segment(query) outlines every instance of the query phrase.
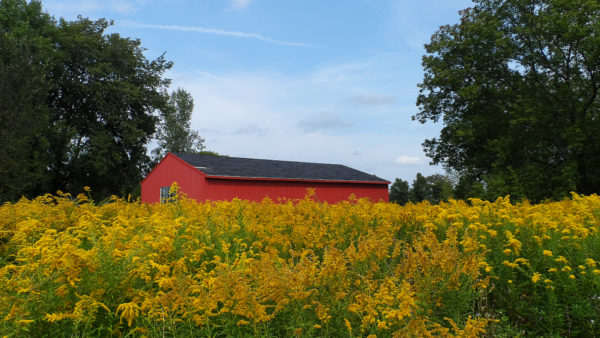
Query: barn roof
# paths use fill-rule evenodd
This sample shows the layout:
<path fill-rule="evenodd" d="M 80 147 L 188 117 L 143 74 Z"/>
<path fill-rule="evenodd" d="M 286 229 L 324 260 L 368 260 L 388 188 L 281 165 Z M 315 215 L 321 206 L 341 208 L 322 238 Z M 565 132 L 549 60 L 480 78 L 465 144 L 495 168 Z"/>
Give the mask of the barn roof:
<path fill-rule="evenodd" d="M 257 159 L 222 156 L 189 154 L 183 153 L 174 153 L 172 154 L 201 171 L 208 176 L 230 178 L 260 178 L 271 179 L 304 180 L 342 181 L 357 182 L 390 183 L 383 179 L 343 165 L 337 164 L 311 163 L 303 162 Z"/>

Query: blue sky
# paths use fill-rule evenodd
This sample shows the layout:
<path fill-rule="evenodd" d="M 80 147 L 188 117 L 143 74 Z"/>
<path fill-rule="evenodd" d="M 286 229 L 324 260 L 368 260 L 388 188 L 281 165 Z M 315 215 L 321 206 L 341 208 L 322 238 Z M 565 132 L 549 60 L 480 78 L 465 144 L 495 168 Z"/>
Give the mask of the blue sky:
<path fill-rule="evenodd" d="M 458 11 L 472 5 L 468 0 L 391 1 L 387 0 L 171 0 L 167 1 L 137 0 L 46 0 L 41 3 L 51 15 L 71 20 L 80 15 L 94 19 L 101 18 L 113 19 L 115 24 L 109 31 L 141 40 L 148 58 L 155 58 L 163 53 L 175 66 L 165 75 L 172 80 L 171 90 L 182 87 L 193 95 L 195 106 L 191 125 L 204 137 L 207 149 L 231 156 L 343 164 L 392 181 L 397 177 L 412 182 L 417 172 L 427 175 L 444 172 L 442 168 L 430 166 L 420 144 L 426 139 L 437 136 L 441 126 L 430 123 L 422 125 L 410 119 L 418 110 L 415 104 L 423 74 L 421 63 L 425 45 L 439 26 L 458 22 Z"/>

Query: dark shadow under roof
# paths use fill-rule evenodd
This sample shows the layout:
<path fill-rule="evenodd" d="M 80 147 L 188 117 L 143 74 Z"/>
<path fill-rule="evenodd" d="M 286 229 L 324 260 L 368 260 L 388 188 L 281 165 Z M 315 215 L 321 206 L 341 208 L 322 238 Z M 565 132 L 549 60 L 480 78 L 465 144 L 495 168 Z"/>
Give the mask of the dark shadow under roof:
<path fill-rule="evenodd" d="M 239 178 L 295 179 L 304 180 L 347 181 L 382 183 L 390 183 L 374 175 L 372 175 L 338 164 L 310 163 L 304 162 L 269 160 L 207 155 L 200 155 L 181 153 L 172 153 L 176 156 L 204 173 L 208 176 L 217 176 Z"/>

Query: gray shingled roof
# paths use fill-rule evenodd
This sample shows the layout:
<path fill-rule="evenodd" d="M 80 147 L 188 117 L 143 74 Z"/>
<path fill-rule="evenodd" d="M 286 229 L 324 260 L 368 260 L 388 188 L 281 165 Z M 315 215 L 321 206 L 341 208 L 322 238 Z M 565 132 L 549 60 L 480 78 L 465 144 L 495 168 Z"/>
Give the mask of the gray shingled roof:
<path fill-rule="evenodd" d="M 379 183 L 389 183 L 389 182 L 376 176 L 365 173 L 348 167 L 343 165 L 272 160 L 256 159 L 221 156 L 188 154 L 182 153 L 172 153 L 176 156 L 209 176 L 219 176 L 230 177 L 284 179 L 319 180 L 346 181 L 355 181 Z"/>

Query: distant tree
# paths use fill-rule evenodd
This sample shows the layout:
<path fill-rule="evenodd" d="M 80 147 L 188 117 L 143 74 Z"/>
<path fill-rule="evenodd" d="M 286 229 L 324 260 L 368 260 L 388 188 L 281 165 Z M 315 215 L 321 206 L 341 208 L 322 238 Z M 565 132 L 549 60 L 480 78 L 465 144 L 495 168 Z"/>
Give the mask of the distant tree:
<path fill-rule="evenodd" d="M 426 200 L 431 200 L 432 194 L 430 185 L 426 177 L 424 177 L 421 173 L 417 173 L 415 180 L 413 182 L 411 192 L 411 201 L 420 202 Z"/>
<path fill-rule="evenodd" d="M 200 137 L 197 131 L 191 129 L 191 118 L 194 105 L 192 96 L 183 89 L 179 88 L 171 94 L 167 108 L 161 111 L 160 118 L 161 118 L 157 134 L 158 147 L 153 150 L 154 160 L 159 160 L 169 152 L 200 153 L 204 153 L 204 139 Z"/>
<path fill-rule="evenodd" d="M 398 178 L 396 178 L 390 189 L 390 197 L 389 195 L 390 202 L 396 203 L 402 205 L 407 204 L 410 200 L 410 191 L 408 182 Z"/>
<path fill-rule="evenodd" d="M 465 176 L 461 176 L 454 188 L 454 197 L 457 199 L 461 199 L 465 200 L 469 198 L 493 199 L 493 196 L 489 196 L 486 191 L 483 183 L 471 177 Z"/>
<path fill-rule="evenodd" d="M 139 186 L 143 171 L 150 163 L 146 147 L 155 131 L 157 120 L 156 113 L 167 108 L 168 97 L 166 89 L 170 82 L 163 78 L 164 72 L 173 65 L 161 56 L 154 60 L 145 59 L 140 41 L 121 37 L 118 33 L 105 34 L 106 29 L 112 24 L 103 19 L 95 21 L 80 17 L 76 21 L 55 20 L 41 10 L 40 1 L 2 0 L 0 4 L 0 76 L 0 185 L 0 201 L 13 200 L 22 195 L 31 196 L 60 189 L 75 193 L 90 185 L 95 198 L 100 198 L 112 194 L 134 193 Z"/>
<path fill-rule="evenodd" d="M 439 202 L 446 201 L 453 196 L 453 186 L 452 182 L 448 176 L 439 174 L 435 174 L 430 176 L 426 177 L 429 187 L 430 194 L 429 201 L 434 204 Z"/>
<path fill-rule="evenodd" d="M 417 102 L 419 111 L 413 118 L 423 123 L 442 120 L 444 125 L 439 136 L 424 142 L 425 151 L 434 164 L 442 164 L 459 172 L 469 178 L 462 184 L 481 182 L 490 194 L 505 195 L 537 201 L 547 198 L 561 198 L 573 190 L 583 194 L 600 193 L 600 75 L 600 2 L 584 0 L 518 0 L 510 1 L 488 0 L 474 0 L 474 7 L 461 11 L 460 23 L 443 26 L 433 35 L 423 58 L 424 76 Z"/>

